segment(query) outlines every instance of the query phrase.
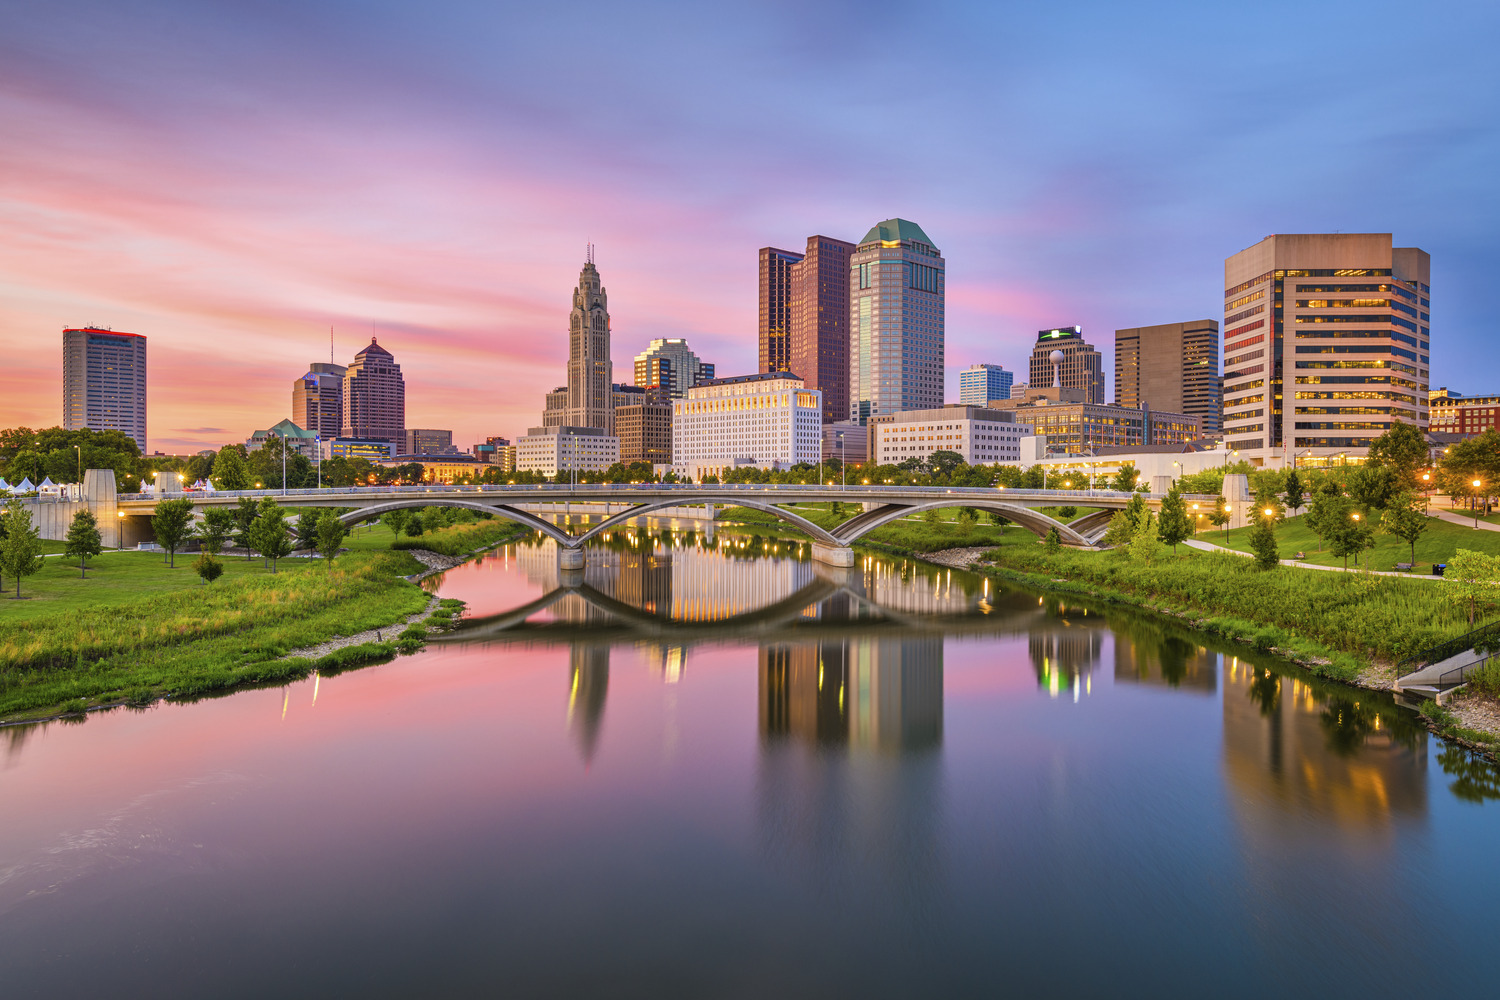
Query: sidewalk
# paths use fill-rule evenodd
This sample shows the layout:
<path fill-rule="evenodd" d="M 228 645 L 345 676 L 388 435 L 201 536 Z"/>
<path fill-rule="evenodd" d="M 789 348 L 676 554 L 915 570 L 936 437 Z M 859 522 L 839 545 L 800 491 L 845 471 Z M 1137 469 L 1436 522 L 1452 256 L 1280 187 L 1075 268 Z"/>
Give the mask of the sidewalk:
<path fill-rule="evenodd" d="M 1442 581 L 1443 577 L 1420 574 L 1389 571 L 1366 571 L 1352 567 L 1346 570 L 1342 567 L 1312 564 L 1299 560 L 1283 559 L 1279 561 L 1281 565 L 1316 570 L 1396 577 L 1407 579 Z M 1225 553 L 1252 559 L 1252 554 L 1193 539 L 1187 540 L 1182 544 L 1203 551 Z"/>
<path fill-rule="evenodd" d="M 1434 508 L 1429 512 L 1440 519 L 1472 529 L 1476 526 L 1473 516 L 1466 516 L 1456 511 Z M 1477 523 L 1479 530 L 1500 531 L 1500 526 L 1481 520 Z"/>

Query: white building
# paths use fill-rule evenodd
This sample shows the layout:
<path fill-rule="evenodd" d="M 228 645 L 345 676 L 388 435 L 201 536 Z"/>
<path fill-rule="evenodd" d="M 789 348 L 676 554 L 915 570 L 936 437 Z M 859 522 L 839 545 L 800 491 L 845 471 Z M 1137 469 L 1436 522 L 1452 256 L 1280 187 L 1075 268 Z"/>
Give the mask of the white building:
<path fill-rule="evenodd" d="M 602 471 L 619 462 L 620 450 L 618 438 L 608 434 L 601 428 L 561 425 L 530 428 L 527 434 L 518 438 L 515 445 L 517 471 L 531 471 L 554 477 L 562 470 L 589 470 Z"/>
<path fill-rule="evenodd" d="M 950 405 L 932 409 L 914 410 L 871 416 L 869 426 L 870 459 L 881 465 L 897 465 L 911 458 L 926 460 L 936 451 L 955 451 L 969 464 L 1013 463 L 1019 460 L 1021 439 L 1032 434 L 1032 425 L 1016 423 L 1016 412 L 963 405 Z"/>
<path fill-rule="evenodd" d="M 1221 443 L 1211 447 L 1195 443 L 1155 445 L 1136 445 L 1098 448 L 1093 455 L 1048 455 L 1046 435 L 1023 438 L 1021 459 L 1012 463 L 1023 469 L 1039 466 L 1046 468 L 1049 477 L 1054 474 L 1083 473 L 1093 477 L 1103 475 L 1114 476 L 1124 464 L 1134 466 L 1143 483 L 1150 484 L 1159 477 L 1173 479 L 1227 466 L 1240 460 L 1239 453 L 1228 451 Z"/>
<path fill-rule="evenodd" d="M 821 391 L 804 389 L 802 380 L 784 373 L 775 372 L 705 381 L 689 388 L 686 399 L 673 401 L 673 472 L 696 480 L 724 469 L 751 465 L 761 468 L 787 468 L 800 463 L 818 464 L 821 457 Z"/>

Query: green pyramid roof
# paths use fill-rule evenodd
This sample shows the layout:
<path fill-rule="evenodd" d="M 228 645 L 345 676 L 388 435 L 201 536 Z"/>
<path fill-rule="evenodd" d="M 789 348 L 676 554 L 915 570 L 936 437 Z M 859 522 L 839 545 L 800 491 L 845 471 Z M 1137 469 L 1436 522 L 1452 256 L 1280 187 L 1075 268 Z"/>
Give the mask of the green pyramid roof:
<path fill-rule="evenodd" d="M 914 241 L 933 247 L 933 243 L 917 224 L 904 219 L 892 218 L 876 225 L 861 239 L 861 244 L 877 241 Z"/>

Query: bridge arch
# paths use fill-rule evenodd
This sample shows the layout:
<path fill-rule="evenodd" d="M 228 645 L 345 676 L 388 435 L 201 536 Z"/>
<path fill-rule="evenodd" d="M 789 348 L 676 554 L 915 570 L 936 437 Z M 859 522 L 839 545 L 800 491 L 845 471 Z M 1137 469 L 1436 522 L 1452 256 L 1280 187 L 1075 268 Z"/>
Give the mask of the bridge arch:
<path fill-rule="evenodd" d="M 760 510 L 786 521 L 812 536 L 813 540 L 831 546 L 838 546 L 842 544 L 833 533 L 802 516 L 773 504 L 750 497 L 733 497 L 732 505 Z M 631 519 L 646 515 L 655 510 L 681 506 L 686 502 L 694 502 L 689 498 L 677 497 L 664 500 L 642 503 L 628 510 L 612 516 L 588 531 L 576 537 L 577 544 L 581 545 L 603 532 L 612 530 Z"/>
<path fill-rule="evenodd" d="M 439 506 L 461 508 L 489 514 L 519 523 L 539 531 L 552 538 L 565 547 L 576 547 L 582 544 L 580 539 L 567 533 L 556 525 L 528 512 L 503 504 L 486 504 L 454 498 L 413 496 L 409 499 L 390 501 L 352 511 L 340 517 L 340 521 L 348 527 L 366 520 L 376 519 L 393 510 Z"/>
<path fill-rule="evenodd" d="M 911 514 L 953 507 L 970 507 L 999 514 L 1043 538 L 1054 527 L 1065 544 L 1088 547 L 1092 544 L 1085 536 L 1073 528 L 1039 511 L 1024 506 L 971 496 L 956 496 L 915 504 L 888 504 L 855 516 L 833 529 L 839 546 L 848 546 L 875 529 Z"/>

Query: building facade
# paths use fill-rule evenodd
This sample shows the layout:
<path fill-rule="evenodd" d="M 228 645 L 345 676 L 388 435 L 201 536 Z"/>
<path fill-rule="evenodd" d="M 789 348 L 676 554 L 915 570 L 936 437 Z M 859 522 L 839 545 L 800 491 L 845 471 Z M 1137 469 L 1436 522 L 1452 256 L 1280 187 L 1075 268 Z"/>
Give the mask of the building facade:
<path fill-rule="evenodd" d="M 1476 435 L 1497 428 L 1497 420 L 1500 416 L 1500 395 L 1466 397 L 1443 388 L 1429 391 L 1430 417 L 1429 430 L 1433 433 L 1457 435 L 1464 437 Z"/>
<path fill-rule="evenodd" d="M 650 341 L 645 351 L 634 357 L 634 382 L 638 388 L 663 390 L 669 398 L 685 398 L 688 389 L 700 382 L 714 377 L 715 366 L 701 361 L 683 338 L 658 338 Z"/>
<path fill-rule="evenodd" d="M 1028 385 L 1035 387 L 1048 387 L 1056 385 L 1084 390 L 1088 403 L 1104 405 L 1106 396 L 1101 353 L 1085 342 L 1080 325 L 1040 331 L 1030 359 Z M 1053 363 L 1051 356 L 1054 351 L 1061 351 L 1063 356 L 1060 363 Z"/>
<path fill-rule="evenodd" d="M 134 440 L 142 453 L 147 453 L 147 337 L 140 335 L 87 327 L 63 330 L 63 425 L 65 429 L 118 430 Z"/>
<path fill-rule="evenodd" d="M 995 407 L 1014 410 L 1016 422 L 1030 424 L 1035 436 L 1046 436 L 1047 454 L 1083 455 L 1108 447 L 1179 444 L 1198 440 L 1203 435 L 1197 418 L 1183 414 L 1088 403 L 1074 399 L 1052 400 L 1036 394 L 1039 390 L 1030 390 L 1027 400 L 1012 398 L 1013 407 L 999 407 L 1000 400 L 991 404 Z M 1081 390 L 1064 390 L 1064 396 L 1079 394 Z"/>
<path fill-rule="evenodd" d="M 620 460 L 619 439 L 599 428 L 562 425 L 551 427 L 534 427 L 516 441 L 516 471 L 532 471 L 555 477 L 560 471 L 577 470 L 603 471 Z"/>
<path fill-rule="evenodd" d="M 596 427 L 609 434 L 613 432 L 614 408 L 611 390 L 613 378 L 610 325 L 606 291 L 602 285 L 590 248 L 588 258 L 580 273 L 578 284 L 573 291 L 569 327 L 569 357 L 567 365 L 567 383 L 547 395 L 543 419 L 543 427 Z"/>
<path fill-rule="evenodd" d="M 1213 319 L 1115 330 L 1115 405 L 1132 408 L 1151 407 L 1198 417 L 1205 435 L 1213 436 L 1219 432 L 1222 404 L 1222 380 L 1219 373 L 1219 323 Z"/>
<path fill-rule="evenodd" d="M 453 443 L 452 430 L 407 428 L 403 436 L 404 449 L 402 454 L 412 455 L 419 454 L 424 455 L 459 454 Z"/>
<path fill-rule="evenodd" d="M 306 374 L 294 381 L 292 389 L 292 421 L 317 435 L 323 440 L 331 440 L 343 435 L 343 382 L 347 370 L 345 366 L 328 363 L 312 363 Z"/>
<path fill-rule="evenodd" d="M 422 482 L 449 484 L 478 477 L 493 467 L 489 462 L 459 453 L 441 453 L 437 454 L 403 454 L 381 462 L 384 467 L 392 468 L 415 463 L 423 466 Z"/>
<path fill-rule="evenodd" d="M 404 443 L 405 419 L 404 380 L 399 366 L 390 353 L 378 345 L 376 338 L 372 337 L 371 343 L 357 354 L 353 362 L 345 371 L 343 386 L 343 437 L 388 441 L 398 450 Z"/>
<path fill-rule="evenodd" d="M 765 246 L 758 251 L 758 284 L 759 302 L 758 325 L 758 363 L 760 373 L 790 371 L 792 286 L 793 267 L 804 259 L 801 254 Z"/>
<path fill-rule="evenodd" d="M 865 425 L 873 415 L 937 407 L 943 405 L 945 333 L 945 261 L 921 228 L 908 220 L 890 219 L 871 228 L 850 258 L 850 298 L 849 419 Z"/>
<path fill-rule="evenodd" d="M 823 399 L 825 423 L 848 420 L 848 394 L 850 331 L 850 260 L 856 249 L 856 244 L 821 235 L 808 237 L 805 253 L 800 262 L 792 266 L 792 301 L 790 313 L 790 371 L 803 381 L 805 388 L 820 391 Z"/>
<path fill-rule="evenodd" d="M 999 365 L 979 363 L 971 365 L 960 373 L 960 404 L 972 406 L 986 406 L 991 399 L 1001 400 L 1009 399 L 1014 381 L 1014 374 Z"/>
<path fill-rule="evenodd" d="M 654 397 L 649 400 L 616 408 L 616 425 L 620 446 L 620 461 L 624 463 L 644 462 L 654 465 L 669 465 L 672 460 L 672 440 L 673 406 L 666 398 Z"/>
<path fill-rule="evenodd" d="M 923 410 L 904 411 L 872 417 L 869 426 L 869 449 L 872 460 L 881 465 L 897 465 L 914 458 L 926 463 L 936 450 L 959 453 L 967 464 L 993 464 L 1016 461 L 1020 456 L 1020 440 L 1033 432 L 1014 411 L 959 404 Z"/>
<path fill-rule="evenodd" d="M 1398 419 L 1428 430 L 1430 255 L 1417 248 L 1393 248 L 1391 233 L 1379 234 L 1277 234 L 1225 260 L 1224 433 L 1227 445 L 1255 465 L 1276 468 L 1363 459 L 1371 441 Z"/>
<path fill-rule="evenodd" d="M 247 451 L 256 451 L 261 449 L 272 439 L 279 439 L 283 441 L 288 453 L 300 454 L 310 460 L 319 460 L 320 450 L 316 432 L 303 428 L 291 419 L 284 419 L 266 430 L 256 430 L 246 442 Z"/>
<path fill-rule="evenodd" d="M 707 474 L 718 474 L 722 469 L 751 465 L 762 468 L 786 468 L 799 463 L 818 463 L 821 453 L 822 403 L 820 393 L 805 388 L 801 380 L 783 372 L 712 380 L 691 389 L 686 399 L 673 402 L 673 472 L 697 480 Z"/>
<path fill-rule="evenodd" d="M 845 464 L 863 464 L 868 458 L 868 431 L 866 427 L 850 421 L 841 421 L 823 424 L 821 450 L 824 461 L 837 460 Z"/>
<path fill-rule="evenodd" d="M 333 440 L 322 440 L 321 445 L 322 458 L 327 459 L 338 457 L 354 459 L 363 458 L 376 463 L 395 458 L 399 446 L 394 441 L 341 437 Z"/>

